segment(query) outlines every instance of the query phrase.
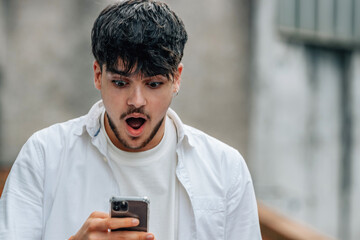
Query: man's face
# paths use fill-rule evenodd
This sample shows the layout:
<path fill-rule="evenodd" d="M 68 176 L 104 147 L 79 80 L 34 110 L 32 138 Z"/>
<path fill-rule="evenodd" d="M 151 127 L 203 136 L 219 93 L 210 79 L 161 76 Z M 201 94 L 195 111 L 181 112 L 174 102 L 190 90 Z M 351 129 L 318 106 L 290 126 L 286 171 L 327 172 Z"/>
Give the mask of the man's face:
<path fill-rule="evenodd" d="M 95 84 L 96 88 L 100 90 L 106 111 L 105 118 L 105 129 L 111 141 L 119 148 L 125 151 L 136 152 L 148 150 L 154 147 L 161 141 L 164 131 L 166 113 L 171 103 L 174 93 L 180 88 L 180 78 L 183 66 L 180 64 L 174 78 L 170 80 L 166 77 L 161 75 L 153 76 L 144 76 L 140 73 L 132 74 L 125 76 L 121 74 L 123 61 L 119 60 L 118 69 L 107 69 L 104 64 L 101 71 L 100 65 L 95 60 L 94 65 L 94 70 Z"/>

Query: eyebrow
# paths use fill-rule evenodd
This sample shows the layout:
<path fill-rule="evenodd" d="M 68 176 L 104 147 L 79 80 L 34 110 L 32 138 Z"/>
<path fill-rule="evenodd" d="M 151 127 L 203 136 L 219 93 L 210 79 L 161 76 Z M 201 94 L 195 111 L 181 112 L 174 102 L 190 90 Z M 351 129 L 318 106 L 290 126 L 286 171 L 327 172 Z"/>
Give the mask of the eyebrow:
<path fill-rule="evenodd" d="M 113 73 L 113 74 L 117 74 L 124 77 L 129 77 L 134 74 L 136 73 L 129 73 L 124 71 L 118 70 L 112 67 L 108 67 L 110 68 L 106 68 L 106 72 Z M 145 75 L 142 77 L 146 78 L 150 78 L 158 76 L 159 75 L 150 76 Z M 171 79 L 166 77 L 166 76 L 159 74 L 161 76 L 165 77 L 167 80 L 171 81 Z"/>

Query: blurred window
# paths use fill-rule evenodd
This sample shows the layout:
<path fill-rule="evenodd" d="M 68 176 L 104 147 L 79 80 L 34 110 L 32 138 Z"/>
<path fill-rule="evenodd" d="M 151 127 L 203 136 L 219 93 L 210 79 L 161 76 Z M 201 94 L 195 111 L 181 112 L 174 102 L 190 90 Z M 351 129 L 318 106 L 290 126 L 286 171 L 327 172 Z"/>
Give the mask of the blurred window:
<path fill-rule="evenodd" d="M 278 27 L 280 32 L 284 37 L 297 40 L 300 40 L 308 43 L 338 47 L 352 48 L 356 46 L 360 46 L 360 0 L 278 0 Z"/>

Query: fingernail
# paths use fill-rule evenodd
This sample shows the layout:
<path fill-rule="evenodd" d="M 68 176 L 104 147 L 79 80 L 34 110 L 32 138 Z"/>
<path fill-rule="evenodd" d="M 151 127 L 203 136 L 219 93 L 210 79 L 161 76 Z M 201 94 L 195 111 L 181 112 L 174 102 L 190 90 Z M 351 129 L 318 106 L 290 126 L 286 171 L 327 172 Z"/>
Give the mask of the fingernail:
<path fill-rule="evenodd" d="M 149 235 L 146 235 L 146 240 L 153 240 L 154 238 L 155 237 L 151 234 L 147 234 Z"/>
<path fill-rule="evenodd" d="M 137 219 L 133 219 L 132 222 L 133 225 L 138 225 L 139 224 L 139 220 Z"/>

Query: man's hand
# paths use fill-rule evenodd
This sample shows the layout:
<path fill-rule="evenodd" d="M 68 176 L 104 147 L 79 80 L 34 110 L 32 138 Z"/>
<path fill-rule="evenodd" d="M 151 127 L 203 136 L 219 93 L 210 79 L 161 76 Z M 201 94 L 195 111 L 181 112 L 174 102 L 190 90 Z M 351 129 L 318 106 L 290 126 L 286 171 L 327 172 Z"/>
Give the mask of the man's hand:
<path fill-rule="evenodd" d="M 133 231 L 119 231 L 109 232 L 108 229 L 113 229 L 133 227 L 139 225 L 139 220 L 134 218 L 110 218 L 108 214 L 101 212 L 93 212 L 85 222 L 79 231 L 73 236 L 68 240 L 89 240 L 93 239 L 100 240 L 109 240 L 113 239 L 122 240 L 155 240 L 154 235 L 150 233 Z"/>

